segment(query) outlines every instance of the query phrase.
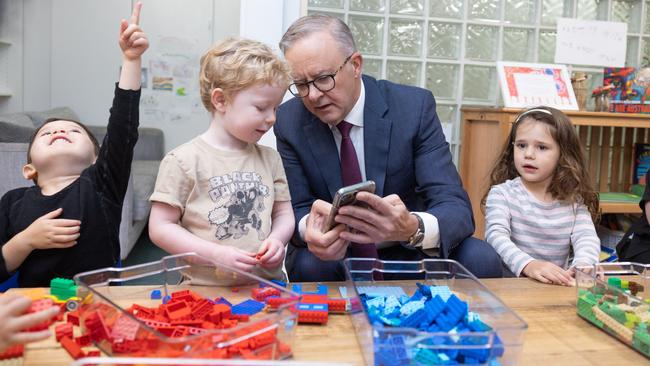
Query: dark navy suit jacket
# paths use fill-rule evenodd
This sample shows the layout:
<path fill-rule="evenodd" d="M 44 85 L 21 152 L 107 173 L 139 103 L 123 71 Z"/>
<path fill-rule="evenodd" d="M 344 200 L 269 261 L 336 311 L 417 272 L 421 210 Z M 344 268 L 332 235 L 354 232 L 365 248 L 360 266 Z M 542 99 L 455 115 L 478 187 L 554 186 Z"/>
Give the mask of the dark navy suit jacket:
<path fill-rule="evenodd" d="M 404 202 L 409 211 L 425 211 L 437 217 L 440 232 L 442 257 L 447 258 L 451 249 L 473 233 L 474 225 L 471 207 L 468 197 L 463 188 L 437 115 L 434 97 L 428 90 L 375 79 L 364 74 L 363 79 L 365 90 L 364 125 L 363 129 L 366 179 L 376 182 L 376 194 L 382 197 L 396 193 Z M 336 191 L 342 187 L 339 156 L 330 127 L 307 110 L 299 98 L 293 98 L 280 106 L 277 113 L 277 121 L 274 127 L 278 150 L 281 156 L 288 180 L 296 222 L 296 230 L 289 246 L 306 246 L 298 234 L 298 221 L 310 211 L 311 204 L 318 198 L 331 203 Z"/>

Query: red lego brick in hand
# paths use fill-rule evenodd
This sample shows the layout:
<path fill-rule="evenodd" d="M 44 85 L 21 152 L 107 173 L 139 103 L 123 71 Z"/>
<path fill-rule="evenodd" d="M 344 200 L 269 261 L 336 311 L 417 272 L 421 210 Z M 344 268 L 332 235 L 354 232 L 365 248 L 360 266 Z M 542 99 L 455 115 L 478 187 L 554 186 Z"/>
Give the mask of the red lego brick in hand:
<path fill-rule="evenodd" d="M 55 327 L 55 337 L 57 341 L 59 341 L 65 336 L 66 336 L 71 339 L 73 338 L 73 325 L 70 323 L 64 323 L 56 326 Z"/>
<path fill-rule="evenodd" d="M 65 337 L 61 338 L 60 342 L 63 347 L 70 355 L 73 359 L 77 359 L 81 358 L 85 356 L 85 354 L 79 345 L 68 337 L 64 336 Z"/>
<path fill-rule="evenodd" d="M 52 299 L 48 298 L 44 298 L 46 299 L 41 299 L 33 301 L 29 308 L 28 307 L 27 313 L 33 313 L 48 309 L 53 306 L 57 306 Z M 48 320 L 26 330 L 29 331 L 38 331 L 47 329 L 53 322 L 52 318 Z"/>
<path fill-rule="evenodd" d="M 22 357 L 24 353 L 24 345 L 22 344 L 16 344 L 7 348 L 4 352 L 0 353 L 0 360 L 3 360 L 15 358 Z"/>

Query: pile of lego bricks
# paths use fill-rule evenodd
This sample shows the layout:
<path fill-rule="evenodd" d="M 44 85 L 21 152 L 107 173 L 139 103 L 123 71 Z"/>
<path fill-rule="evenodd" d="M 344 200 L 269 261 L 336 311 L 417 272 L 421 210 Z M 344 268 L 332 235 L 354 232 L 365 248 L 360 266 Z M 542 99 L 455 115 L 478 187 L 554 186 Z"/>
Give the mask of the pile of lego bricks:
<path fill-rule="evenodd" d="M 650 335 L 648 331 L 650 326 L 650 299 L 641 300 L 635 296 L 644 290 L 643 286 L 636 282 L 624 280 L 618 277 L 609 277 L 606 285 L 596 281 L 595 285 L 587 289 L 583 288 L 578 290 L 577 311 L 580 316 L 613 335 L 623 342 L 637 350 L 646 356 L 650 358 Z"/>
<path fill-rule="evenodd" d="M 360 294 L 360 300 L 367 312 L 370 324 L 374 327 L 374 345 L 375 365 L 408 365 L 414 363 L 426 365 L 433 364 L 483 364 L 490 361 L 490 365 L 498 365 L 497 359 L 504 354 L 504 346 L 495 331 L 481 320 L 478 314 L 470 311 L 467 303 L 461 300 L 446 286 L 430 286 L 418 283 L 418 288 L 412 296 L 395 294 L 388 295 L 365 293 Z M 410 328 L 419 332 L 408 331 L 401 332 L 397 328 Z"/>
<path fill-rule="evenodd" d="M 85 332 L 81 337 L 87 337 L 88 341 L 107 346 L 114 355 L 174 357 L 185 356 L 196 358 L 207 358 L 226 359 L 233 358 L 256 359 L 279 359 L 291 356 L 291 347 L 278 339 L 278 325 L 269 319 L 263 318 L 247 324 L 250 316 L 262 310 L 264 304 L 254 300 L 247 300 L 234 306 L 222 297 L 212 300 L 201 296 L 189 290 L 173 292 L 170 297 L 165 297 L 160 305 L 155 308 L 134 304 L 126 310 L 130 316 L 110 305 L 100 302 L 84 305 L 79 310 L 79 314 L 71 313 L 74 319 L 81 319 Z M 229 331 L 212 331 L 221 329 Z"/>

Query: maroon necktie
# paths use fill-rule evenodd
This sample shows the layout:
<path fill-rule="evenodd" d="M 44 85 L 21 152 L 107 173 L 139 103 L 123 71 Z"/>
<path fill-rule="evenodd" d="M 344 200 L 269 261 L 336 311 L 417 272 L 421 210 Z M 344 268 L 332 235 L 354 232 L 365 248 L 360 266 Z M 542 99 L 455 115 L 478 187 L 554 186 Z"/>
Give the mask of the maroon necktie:
<path fill-rule="evenodd" d="M 342 136 L 340 151 L 341 174 L 343 185 L 346 186 L 361 182 L 362 178 L 357 157 L 355 148 L 349 135 L 351 129 L 353 125 L 345 121 L 341 121 L 337 126 Z M 351 242 L 351 257 L 375 258 L 379 258 L 375 244 L 362 244 Z"/>

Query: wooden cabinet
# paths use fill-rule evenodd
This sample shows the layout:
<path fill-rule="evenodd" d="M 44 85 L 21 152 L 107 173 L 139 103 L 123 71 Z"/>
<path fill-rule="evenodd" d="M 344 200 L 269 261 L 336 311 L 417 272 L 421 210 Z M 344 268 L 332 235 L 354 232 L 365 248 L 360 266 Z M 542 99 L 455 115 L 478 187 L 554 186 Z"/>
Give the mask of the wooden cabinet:
<path fill-rule="evenodd" d="M 629 192 L 632 179 L 632 168 L 634 143 L 650 142 L 650 115 L 576 111 L 567 111 L 566 113 L 576 127 L 581 142 L 585 150 L 591 179 L 594 186 L 599 192 Z M 489 180 L 488 176 L 497 157 L 507 139 L 511 126 L 521 110 L 504 108 L 483 108 L 463 107 L 462 112 L 462 142 L 460 160 L 460 174 L 471 201 L 476 225 L 475 236 L 484 238 L 484 215 L 480 208 L 481 199 L 488 190 Z M 621 203 L 601 202 L 602 213 L 641 213 L 638 204 L 633 203 Z"/>

